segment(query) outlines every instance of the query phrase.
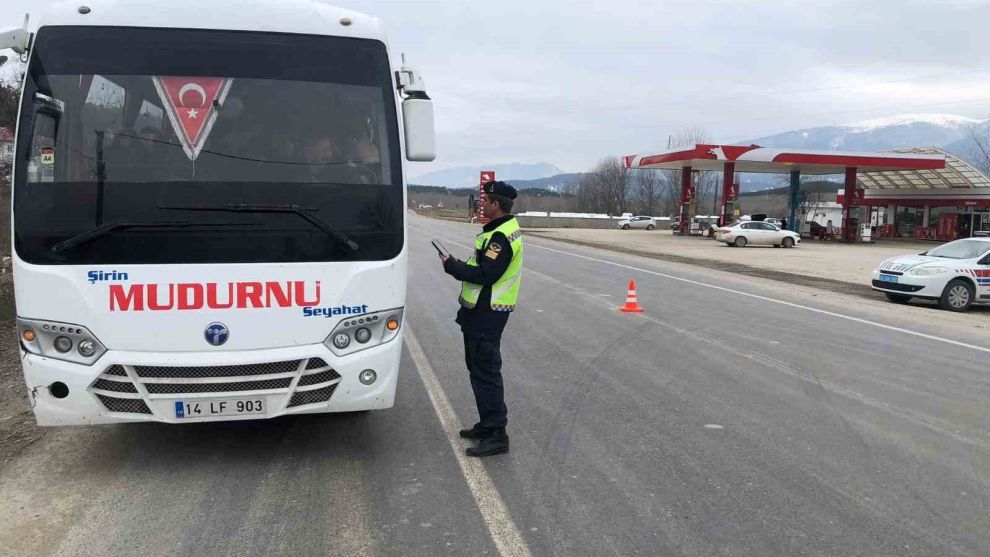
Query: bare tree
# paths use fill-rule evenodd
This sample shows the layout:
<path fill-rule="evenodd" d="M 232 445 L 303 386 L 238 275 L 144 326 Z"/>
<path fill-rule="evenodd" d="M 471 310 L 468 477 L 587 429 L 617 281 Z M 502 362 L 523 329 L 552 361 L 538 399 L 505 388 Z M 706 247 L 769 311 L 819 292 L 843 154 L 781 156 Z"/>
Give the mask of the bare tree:
<path fill-rule="evenodd" d="M 715 206 L 722 180 L 720 175 L 716 172 L 708 171 L 703 171 L 698 173 L 695 185 L 698 210 L 708 214 L 716 214 L 714 213 L 708 213 L 708 208 Z"/>
<path fill-rule="evenodd" d="M 583 212 L 598 212 L 599 208 L 597 205 L 597 197 L 594 190 L 595 186 L 595 180 L 593 174 L 589 172 L 583 175 L 577 185 L 575 195 L 577 210 Z"/>
<path fill-rule="evenodd" d="M 986 176 L 990 176 L 990 124 L 981 124 L 983 125 L 969 127 L 969 134 L 972 144 L 970 156 L 970 162 L 981 172 Z"/>
<path fill-rule="evenodd" d="M 696 172 L 693 178 L 693 183 L 695 187 L 695 205 L 701 212 L 708 213 L 708 208 L 715 204 L 721 182 L 721 178 L 718 173 L 709 171 Z M 682 177 L 681 171 L 675 170 L 665 170 L 660 173 L 659 178 L 661 185 L 660 203 L 663 211 L 669 214 L 679 214 Z M 682 129 L 670 137 L 670 149 L 710 143 L 711 139 L 703 127 L 699 126 L 693 126 Z"/>
<path fill-rule="evenodd" d="M 695 125 L 684 128 L 674 134 L 670 140 L 670 147 L 673 148 L 692 146 L 696 144 L 705 144 L 711 142 L 710 137 L 706 131 L 702 126 Z"/>
<path fill-rule="evenodd" d="M 25 65 L 13 59 L 6 63 L 0 72 L 0 127 L 6 127 L 13 131 L 16 120 L 21 86 L 24 77 Z"/>
<path fill-rule="evenodd" d="M 681 172 L 676 170 L 661 170 L 659 174 L 661 185 L 661 206 L 664 214 L 671 215 L 675 215 L 679 214 L 680 195 L 681 187 Z"/>
<path fill-rule="evenodd" d="M 628 170 L 619 158 L 614 156 L 601 159 L 590 173 L 586 174 L 579 183 L 577 197 L 580 210 L 616 215 L 626 211 L 628 197 L 629 181 Z"/>
<path fill-rule="evenodd" d="M 804 194 L 801 201 L 798 206 L 798 210 L 800 222 L 814 221 L 820 210 L 825 207 L 828 200 L 824 188 L 825 182 L 817 179 L 809 183 L 804 188 Z"/>
<path fill-rule="evenodd" d="M 634 197 L 637 201 L 638 209 L 643 215 L 656 215 L 657 211 L 661 209 L 664 186 L 661 173 L 653 170 L 643 170 L 635 174 L 635 189 L 633 193 Z"/>

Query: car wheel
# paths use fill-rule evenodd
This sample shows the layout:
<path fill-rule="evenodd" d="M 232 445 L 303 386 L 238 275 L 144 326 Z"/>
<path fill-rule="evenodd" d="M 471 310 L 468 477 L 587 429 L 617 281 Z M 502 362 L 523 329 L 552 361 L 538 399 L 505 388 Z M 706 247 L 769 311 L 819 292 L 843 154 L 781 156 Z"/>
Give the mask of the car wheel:
<path fill-rule="evenodd" d="M 650 231 L 654 230 L 655 226 L 651 224 L 649 225 L 647 225 L 646 230 Z"/>
<path fill-rule="evenodd" d="M 736 247 L 745 247 L 747 244 L 747 239 L 744 237 L 740 236 L 735 239 L 734 243 Z"/>
<path fill-rule="evenodd" d="M 907 303 L 912 297 L 907 295 L 885 292 L 886 298 L 891 302 L 900 304 Z"/>
<path fill-rule="evenodd" d="M 782 242 L 782 246 L 785 248 L 793 248 L 794 246 L 794 239 L 789 237 L 785 237 Z"/>
<path fill-rule="evenodd" d="M 939 300 L 938 304 L 941 309 L 957 312 L 962 312 L 968 310 L 972 303 L 975 295 L 975 291 L 972 285 L 967 281 L 960 279 L 954 279 L 947 284 Z"/>
<path fill-rule="evenodd" d="M 631 227 L 627 224 L 623 224 L 621 228 L 624 230 L 627 230 Z"/>

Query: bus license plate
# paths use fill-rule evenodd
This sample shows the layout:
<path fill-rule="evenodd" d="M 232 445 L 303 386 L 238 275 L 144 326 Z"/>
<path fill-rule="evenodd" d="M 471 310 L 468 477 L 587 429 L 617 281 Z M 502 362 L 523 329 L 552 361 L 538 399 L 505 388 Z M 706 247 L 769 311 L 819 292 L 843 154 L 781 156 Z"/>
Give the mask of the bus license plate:
<path fill-rule="evenodd" d="M 881 274 L 880 273 L 879 278 L 880 280 L 885 282 L 896 283 L 898 282 L 898 278 L 897 276 Z"/>
<path fill-rule="evenodd" d="M 264 400 L 260 398 L 238 398 L 236 399 L 200 399 L 188 401 L 175 401 L 174 405 L 175 417 L 179 419 L 184 418 L 200 418 L 232 416 L 251 414 L 265 414 Z"/>

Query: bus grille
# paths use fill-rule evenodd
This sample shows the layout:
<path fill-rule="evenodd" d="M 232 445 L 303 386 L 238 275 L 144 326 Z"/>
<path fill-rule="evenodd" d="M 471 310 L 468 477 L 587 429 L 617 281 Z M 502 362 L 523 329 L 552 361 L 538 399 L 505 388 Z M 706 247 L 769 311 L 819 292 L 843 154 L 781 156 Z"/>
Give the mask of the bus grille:
<path fill-rule="evenodd" d="M 288 405 L 290 407 L 326 402 L 330 399 L 338 384 L 334 384 L 320 389 L 305 391 L 294 393 Z"/>
<path fill-rule="evenodd" d="M 339 378 L 338 374 L 332 370 L 320 371 L 322 372 L 302 376 L 299 382 L 298 386 L 308 386 L 328 382 L 333 380 Z"/>
<path fill-rule="evenodd" d="M 222 383 L 144 383 L 145 388 L 152 394 L 170 394 L 193 393 L 226 392 L 283 389 L 288 388 L 292 381 L 292 377 L 284 377 L 286 378 L 259 381 Z"/>
<path fill-rule="evenodd" d="M 194 394 L 198 395 L 214 393 L 221 394 L 264 391 L 266 395 L 283 395 L 289 397 L 286 407 L 292 407 L 329 402 L 342 377 L 321 358 L 314 358 L 229 366 L 133 366 L 116 364 L 108 367 L 88 388 L 109 412 L 153 415 L 149 399 L 170 399 L 175 395 Z"/>
<path fill-rule="evenodd" d="M 145 414 L 152 414 L 151 410 L 143 400 L 139 399 L 127 399 L 110 397 L 98 394 L 96 395 L 106 408 L 111 412 Z"/>
<path fill-rule="evenodd" d="M 221 366 L 187 367 L 139 366 L 134 367 L 138 376 L 144 378 L 196 378 L 229 377 L 263 375 L 293 372 L 297 371 L 301 360 L 286 361 L 241 365 Z"/>
<path fill-rule="evenodd" d="M 108 375 L 117 376 L 122 376 L 126 377 L 126 372 L 122 366 L 118 365 L 114 365 L 107 369 L 104 374 Z"/>
<path fill-rule="evenodd" d="M 138 393 L 132 382 L 114 381 L 100 378 L 93 384 L 92 388 L 101 390 L 125 393 Z"/>

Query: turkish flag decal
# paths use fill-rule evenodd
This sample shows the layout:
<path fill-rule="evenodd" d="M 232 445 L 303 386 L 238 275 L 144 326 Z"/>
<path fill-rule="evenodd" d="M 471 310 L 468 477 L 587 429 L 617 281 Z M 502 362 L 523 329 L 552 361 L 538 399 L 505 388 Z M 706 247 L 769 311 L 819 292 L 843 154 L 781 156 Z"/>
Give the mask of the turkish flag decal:
<path fill-rule="evenodd" d="M 154 76 L 153 80 L 176 134 L 182 142 L 184 151 L 193 162 L 198 156 L 212 128 L 217 116 L 217 109 L 223 104 L 233 79 L 214 77 L 192 77 Z"/>

